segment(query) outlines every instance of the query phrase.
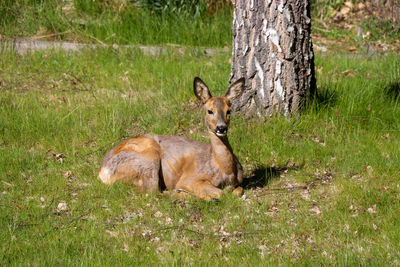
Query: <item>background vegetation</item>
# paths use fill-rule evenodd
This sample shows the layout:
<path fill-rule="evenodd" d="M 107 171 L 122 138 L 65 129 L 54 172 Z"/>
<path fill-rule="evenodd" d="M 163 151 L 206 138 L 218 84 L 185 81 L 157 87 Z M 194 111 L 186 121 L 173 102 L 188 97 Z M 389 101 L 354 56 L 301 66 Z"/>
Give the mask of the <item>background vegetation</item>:
<path fill-rule="evenodd" d="M 62 1 L 50 0 L 2 0 L 0 4 L 0 34 L 3 39 L 18 38 L 28 38 L 36 40 L 63 40 L 94 43 L 119 44 L 175 44 L 195 46 L 211 46 L 220 47 L 231 46 L 232 10 L 231 0 L 191 0 L 187 1 L 179 0 L 95 0 L 66 0 Z M 333 49 L 336 45 L 327 44 L 318 37 L 334 38 L 345 42 L 345 46 L 353 46 L 360 47 L 365 46 L 365 42 L 372 43 L 379 41 L 391 44 L 396 43 L 400 38 L 400 15 L 394 12 L 399 9 L 397 0 L 387 0 L 393 7 L 380 8 L 368 1 L 320 0 L 310 0 L 311 7 L 314 37 L 317 42 Z"/>
<path fill-rule="evenodd" d="M 224 46 L 230 43 L 230 16 L 223 7 L 204 3 L 197 8 L 182 8 L 171 14 L 161 8 L 149 6 L 150 1 L 125 2 L 64 1 L 25 1 L 1 2 L 0 19 L 2 39 L 18 37 L 38 39 L 101 42 L 164 44 L 168 42 L 194 46 L 183 51 L 171 46 L 159 55 L 145 56 L 137 48 L 116 49 L 111 47 L 70 53 L 59 51 L 42 51 L 20 55 L 2 47 L 0 54 L 0 264 L 5 266 L 42 265 L 237 265 L 264 266 L 268 264 L 335 265 L 399 265 L 400 148 L 400 60 L 396 50 L 396 40 L 381 37 L 376 40 L 357 39 L 355 32 L 345 33 L 326 15 L 313 15 L 317 25 L 332 25 L 332 30 L 315 27 L 316 43 L 328 46 L 328 52 L 316 52 L 317 95 L 299 116 L 288 118 L 277 116 L 265 120 L 246 120 L 235 114 L 229 135 L 232 147 L 245 168 L 245 194 L 241 199 L 226 194 L 219 203 L 209 203 L 195 199 L 175 200 L 161 194 L 141 194 L 130 186 L 119 184 L 108 187 L 99 182 L 96 176 L 102 157 L 113 145 L 130 136 L 149 132 L 184 136 L 207 142 L 202 111 L 192 95 L 193 76 L 201 76 L 216 95 L 224 93 L 230 70 L 230 53 L 224 50 L 210 57 L 198 46 Z M 376 50 L 372 53 L 363 45 L 369 42 Z M 132 22 L 149 27 L 134 30 Z M 69 16 L 64 4 L 73 4 Z M 113 7 L 115 3 L 127 3 L 127 7 Z M 338 10 L 344 5 L 332 5 L 332 10 Z M 180 1 L 164 1 L 170 5 Z M 380 48 L 378 41 L 388 49 Z"/>

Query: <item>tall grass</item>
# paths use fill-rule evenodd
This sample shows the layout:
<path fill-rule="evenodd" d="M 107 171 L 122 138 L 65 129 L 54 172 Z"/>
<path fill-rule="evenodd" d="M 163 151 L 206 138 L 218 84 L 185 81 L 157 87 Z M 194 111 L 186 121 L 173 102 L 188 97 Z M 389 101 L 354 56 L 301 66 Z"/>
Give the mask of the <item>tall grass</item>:
<path fill-rule="evenodd" d="M 154 7 L 147 6 L 145 1 L 139 1 L 132 3 L 128 1 L 115 2 L 109 1 L 95 1 L 77 0 L 70 2 L 48 0 L 44 1 L 32 1 L 24 0 L 0 2 L 0 32 L 5 38 L 25 37 L 64 40 L 72 40 L 124 44 L 162 44 L 169 43 L 196 46 L 224 46 L 231 43 L 231 9 L 229 5 L 212 11 L 212 16 L 208 13 L 207 4 L 199 0 L 196 6 L 195 3 L 184 5 L 185 9 L 178 6 L 179 2 L 172 4 L 168 1 L 167 5 L 159 10 Z"/>
<path fill-rule="evenodd" d="M 362 265 L 397 264 L 398 259 L 400 186 L 399 175 L 400 116 L 398 79 L 400 62 L 398 56 L 366 57 L 336 54 L 316 55 L 317 78 L 319 94 L 300 116 L 291 118 L 273 117 L 266 120 L 246 120 L 235 114 L 231 125 L 230 142 L 246 172 L 245 197 L 240 199 L 225 194 L 220 203 L 208 203 L 193 199 L 175 201 L 161 194 L 141 194 L 128 185 L 116 184 L 108 188 L 95 178 L 102 157 L 116 143 L 129 136 L 147 133 L 180 135 L 207 142 L 207 133 L 203 124 L 203 113 L 196 104 L 191 88 L 194 75 L 202 77 L 215 95 L 222 94 L 227 85 L 230 68 L 228 53 L 210 57 L 195 52 L 182 55 L 171 51 L 157 57 L 148 57 L 134 50 L 116 52 L 110 48 L 69 54 L 52 51 L 29 54 L 22 57 L 6 51 L 1 51 L 0 72 L 0 245 L 2 265 L 158 265 L 162 264 L 235 265 L 245 262 L 249 265 L 264 266 L 268 264 L 325 265 Z M 67 210 L 58 208 L 59 203 L 67 203 Z"/>

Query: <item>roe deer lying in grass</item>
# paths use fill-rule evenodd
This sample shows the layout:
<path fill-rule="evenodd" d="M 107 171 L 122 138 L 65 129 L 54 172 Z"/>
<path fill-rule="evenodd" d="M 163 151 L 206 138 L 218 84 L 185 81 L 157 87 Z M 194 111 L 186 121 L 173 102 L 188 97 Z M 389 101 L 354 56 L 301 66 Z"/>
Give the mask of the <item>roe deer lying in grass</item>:
<path fill-rule="evenodd" d="M 130 183 L 143 191 L 153 191 L 166 189 L 176 192 L 194 195 L 204 200 L 219 199 L 223 191 L 219 188 L 226 186 L 234 187 L 243 181 L 243 172 L 242 167 L 232 150 L 227 137 L 227 133 L 230 120 L 230 112 L 231 101 L 242 94 L 244 87 L 244 78 L 239 79 L 228 87 L 224 97 L 212 97 L 208 87 L 200 78 L 196 77 L 194 81 L 194 92 L 196 96 L 203 104 L 206 111 L 206 123 L 209 133 L 211 144 L 196 141 L 177 136 L 145 135 L 131 138 L 115 146 L 104 158 L 99 173 L 99 177 L 104 183 L 109 184 L 119 181 Z M 233 194 L 240 195 L 243 190 L 239 187 L 234 190 Z"/>

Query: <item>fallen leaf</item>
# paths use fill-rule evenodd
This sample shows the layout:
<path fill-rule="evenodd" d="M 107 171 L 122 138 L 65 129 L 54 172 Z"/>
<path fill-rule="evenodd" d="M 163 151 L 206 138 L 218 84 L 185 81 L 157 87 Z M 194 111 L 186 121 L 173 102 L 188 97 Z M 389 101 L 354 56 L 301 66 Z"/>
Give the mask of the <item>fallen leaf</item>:
<path fill-rule="evenodd" d="M 323 66 L 316 66 L 316 71 L 321 74 L 323 70 Z"/>
<path fill-rule="evenodd" d="M 345 6 L 341 8 L 339 13 L 342 13 L 344 15 L 348 15 L 346 14 L 350 13 L 351 9 L 349 7 Z"/>
<path fill-rule="evenodd" d="M 59 212 L 66 211 L 68 208 L 67 203 L 63 202 L 60 202 L 57 207 L 57 211 Z"/>
<path fill-rule="evenodd" d="M 158 211 L 153 215 L 158 218 L 159 217 L 163 216 L 163 214 L 159 211 Z"/>
<path fill-rule="evenodd" d="M 150 230 L 145 230 L 142 232 L 142 236 L 145 237 L 150 237 L 152 235 L 152 231 Z"/>
<path fill-rule="evenodd" d="M 335 22 L 340 22 L 344 20 L 345 18 L 344 14 L 342 12 L 338 12 L 334 15 L 333 20 Z"/>
<path fill-rule="evenodd" d="M 272 206 L 272 207 L 268 209 L 268 213 L 269 212 L 273 213 L 278 211 L 278 208 L 276 206 Z"/>
<path fill-rule="evenodd" d="M 376 212 L 376 205 L 374 204 L 373 206 L 368 208 L 367 211 L 371 214 L 375 214 Z"/>
<path fill-rule="evenodd" d="M 57 160 L 58 162 L 62 162 L 63 160 L 64 157 L 65 159 L 65 154 L 63 153 L 52 153 L 53 158 Z"/>
<path fill-rule="evenodd" d="M 319 208 L 315 203 L 312 208 L 309 210 L 317 214 L 318 215 L 322 214 L 321 213 L 320 209 Z"/>
<path fill-rule="evenodd" d="M 5 181 L 2 181 L 3 184 L 8 187 L 12 187 L 14 185 Z"/>
<path fill-rule="evenodd" d="M 344 6 L 348 7 L 349 9 L 353 9 L 353 7 L 354 7 L 352 2 L 350 1 L 346 1 L 344 4 Z"/>
<path fill-rule="evenodd" d="M 327 52 L 327 48 L 325 46 L 321 46 L 314 44 L 313 45 L 313 49 L 316 51 Z"/>
<path fill-rule="evenodd" d="M 117 234 L 115 232 L 108 230 L 106 230 L 106 234 L 107 233 L 112 237 L 117 237 Z"/>
<path fill-rule="evenodd" d="M 62 171 L 63 176 L 66 178 L 70 177 L 72 173 L 69 169 L 68 171 Z"/>
<path fill-rule="evenodd" d="M 357 47 L 355 46 L 350 46 L 345 49 L 348 51 L 353 52 L 357 50 Z"/>
<path fill-rule="evenodd" d="M 390 135 L 391 134 L 387 133 L 383 135 L 380 137 L 383 139 L 388 139 Z"/>
<path fill-rule="evenodd" d="M 308 190 L 303 190 L 300 194 L 303 199 L 309 201 L 310 199 L 310 195 Z"/>
<path fill-rule="evenodd" d="M 341 74 L 348 77 L 354 77 L 356 73 L 354 70 L 350 69 L 343 71 Z"/>

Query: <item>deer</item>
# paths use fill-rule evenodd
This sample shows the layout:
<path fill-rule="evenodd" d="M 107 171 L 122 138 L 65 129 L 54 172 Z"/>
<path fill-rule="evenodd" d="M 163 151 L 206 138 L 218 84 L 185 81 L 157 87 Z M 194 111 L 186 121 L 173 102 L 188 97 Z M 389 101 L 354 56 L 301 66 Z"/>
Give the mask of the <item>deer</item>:
<path fill-rule="evenodd" d="M 238 159 L 234 154 L 227 137 L 228 129 L 230 122 L 232 101 L 241 96 L 244 90 L 245 79 L 241 78 L 232 83 L 228 87 L 224 96 L 220 97 L 213 97 L 208 87 L 199 77 L 195 77 L 193 83 L 194 94 L 201 103 L 205 111 L 205 122 L 209 135 L 210 143 L 201 142 L 178 136 L 170 136 L 147 134 L 130 138 L 113 147 L 104 157 L 99 171 L 98 176 L 103 183 L 110 185 L 116 182 L 122 182 L 131 184 L 141 191 L 149 192 L 164 191 L 174 195 L 178 194 L 194 196 L 206 201 L 219 200 L 224 192 L 223 189 L 227 188 L 235 195 L 239 196 L 243 195 L 243 188 L 237 186 L 243 182 L 243 169 Z"/>

